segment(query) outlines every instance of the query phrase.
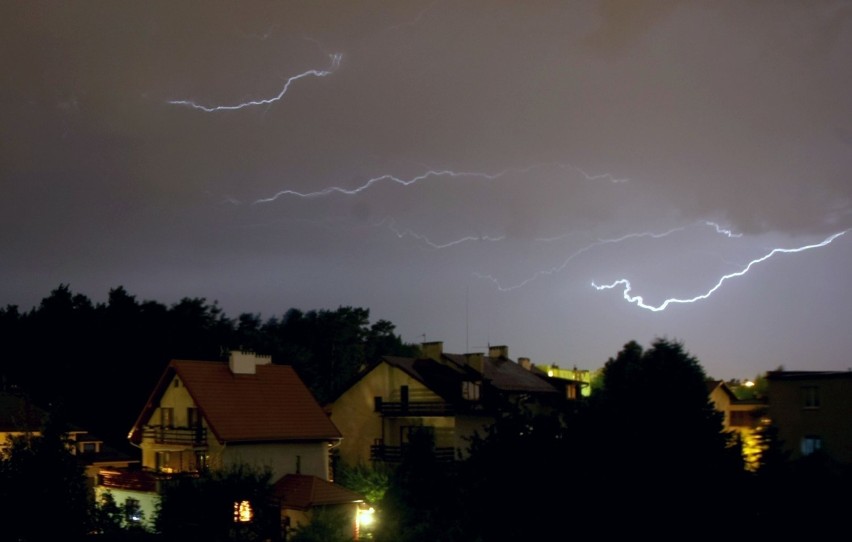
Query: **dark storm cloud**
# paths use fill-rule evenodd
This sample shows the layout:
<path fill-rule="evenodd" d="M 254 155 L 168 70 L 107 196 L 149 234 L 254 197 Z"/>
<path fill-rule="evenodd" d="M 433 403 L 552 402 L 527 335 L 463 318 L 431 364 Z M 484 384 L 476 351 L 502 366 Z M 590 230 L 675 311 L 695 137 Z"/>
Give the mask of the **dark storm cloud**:
<path fill-rule="evenodd" d="M 220 299 L 229 312 L 362 304 L 399 324 L 408 341 L 425 334 L 460 344 L 465 306 L 475 305 L 477 342 L 512 341 L 550 358 L 598 359 L 637 335 L 678 332 L 714 344 L 694 327 L 660 314 L 654 320 L 613 293 L 590 292 L 589 282 L 636 274 L 648 296 L 693 295 L 777 245 L 805 245 L 851 226 L 852 6 L 849 2 L 681 2 L 677 1 L 435 2 L 6 2 L 2 7 L 2 61 L 8 83 L 0 89 L 3 198 L 0 202 L 1 303 L 33 304 L 61 281 L 97 297 L 115 285 L 164 301 L 188 294 Z M 209 113 L 170 101 L 229 106 L 278 96 L 289 78 L 312 70 L 332 72 L 293 80 L 281 99 L 261 106 Z M 354 194 L 275 195 L 288 190 L 307 194 L 335 187 L 353 191 L 382 176 L 390 176 Z M 710 219 L 746 237 L 727 239 L 703 224 Z M 661 233 L 684 227 L 678 234 L 610 242 L 632 233 Z M 475 276 L 490 276 L 502 285 L 529 284 L 506 293 Z M 596 345 L 566 347 L 565 332 Z M 477 173 L 467 176 L 430 175 L 414 182 L 430 170 Z M 707 303 L 707 318 L 720 326 L 724 318 Z M 795 329 L 799 322 L 792 313 L 784 325 Z M 603 315 L 599 303 L 619 308 Z M 449 311 L 459 318 L 434 318 Z"/>

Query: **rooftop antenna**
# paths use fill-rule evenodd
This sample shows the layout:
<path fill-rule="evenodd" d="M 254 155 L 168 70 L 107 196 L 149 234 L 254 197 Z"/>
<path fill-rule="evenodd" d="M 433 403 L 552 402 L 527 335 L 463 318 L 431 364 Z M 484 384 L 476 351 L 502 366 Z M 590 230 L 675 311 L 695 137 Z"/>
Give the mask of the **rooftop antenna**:
<path fill-rule="evenodd" d="M 465 351 L 468 352 L 470 351 L 469 346 L 469 283 L 466 287 L 466 340 Z"/>

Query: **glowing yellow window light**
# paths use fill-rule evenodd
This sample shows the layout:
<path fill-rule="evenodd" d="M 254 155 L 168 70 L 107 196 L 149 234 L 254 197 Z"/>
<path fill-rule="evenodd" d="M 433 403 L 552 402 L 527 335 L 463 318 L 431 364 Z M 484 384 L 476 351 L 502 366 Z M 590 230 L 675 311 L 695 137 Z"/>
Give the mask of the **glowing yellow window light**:
<path fill-rule="evenodd" d="M 249 500 L 243 500 L 234 503 L 234 522 L 240 523 L 244 523 L 251 522 L 253 517 L 253 511 L 250 504 Z"/>

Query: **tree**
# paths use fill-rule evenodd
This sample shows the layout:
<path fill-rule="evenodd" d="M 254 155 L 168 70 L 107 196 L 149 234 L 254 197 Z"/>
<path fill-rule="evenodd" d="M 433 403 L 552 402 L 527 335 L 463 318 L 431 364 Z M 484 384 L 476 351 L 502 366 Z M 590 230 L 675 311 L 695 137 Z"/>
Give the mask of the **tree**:
<path fill-rule="evenodd" d="M 157 531 L 168 540 L 243 541 L 264 540 L 271 536 L 278 527 L 278 513 L 272 497 L 271 471 L 240 464 L 222 469 L 210 470 L 197 475 L 179 475 L 164 484 L 155 522 Z M 239 515 L 244 512 L 250 515 Z"/>
<path fill-rule="evenodd" d="M 22 542 L 56 540 L 79 540 L 89 532 L 92 503 L 83 470 L 71 453 L 67 436 L 67 425 L 60 415 L 63 409 L 55 408 L 49 414 L 40 435 L 25 435 L 13 438 L 10 448 L 4 451 L 0 465 L 0 522 L 2 526 L 4 539 L 14 540 Z M 41 520 L 32 512 L 39 507 L 49 509 L 49 521 Z"/>
<path fill-rule="evenodd" d="M 596 487 L 595 497 L 602 507 L 606 505 L 639 527 L 655 528 L 671 524 L 668 519 L 674 515 L 684 520 L 702 521 L 719 518 L 723 511 L 716 509 L 733 487 L 740 487 L 746 476 L 741 453 L 731 436 L 723 431 L 722 414 L 714 409 L 706 388 L 706 375 L 697 358 L 689 354 L 680 342 L 657 338 L 647 351 L 634 341 L 628 342 L 615 358 L 610 358 L 604 366 L 603 387 L 591 398 L 594 419 L 592 437 L 597 446 L 596 465 L 602 474 L 601 485 Z"/>
<path fill-rule="evenodd" d="M 309 523 L 293 529 L 287 538 L 287 542 L 350 542 L 354 539 L 346 533 L 352 530 L 351 519 L 347 515 L 345 510 L 318 508 L 313 513 Z"/>
<path fill-rule="evenodd" d="M 418 431 L 411 431 L 408 444 L 404 450 L 402 460 L 390 477 L 390 484 L 378 508 L 379 512 L 378 524 L 375 531 L 376 540 L 380 542 L 462 541 L 459 522 L 460 512 L 457 501 L 456 480 L 452 465 L 438 461 L 434 452 L 435 445 L 433 433 L 425 428 Z"/>

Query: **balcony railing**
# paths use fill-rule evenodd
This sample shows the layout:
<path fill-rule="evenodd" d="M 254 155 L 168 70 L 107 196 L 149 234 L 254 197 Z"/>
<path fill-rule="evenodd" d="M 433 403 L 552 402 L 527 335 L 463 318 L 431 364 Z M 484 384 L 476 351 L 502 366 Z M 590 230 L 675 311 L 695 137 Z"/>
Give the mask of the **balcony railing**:
<path fill-rule="evenodd" d="M 118 489 L 160 493 L 162 484 L 168 481 L 187 477 L 194 478 L 198 476 L 197 472 L 166 473 L 137 469 L 111 469 L 101 468 L 98 477 L 98 486 L 109 489 Z"/>
<path fill-rule="evenodd" d="M 384 402 L 381 397 L 375 397 L 375 411 L 387 417 L 424 416 L 452 416 L 456 414 L 453 405 L 442 402 Z"/>
<path fill-rule="evenodd" d="M 391 446 L 380 444 L 375 444 L 371 446 L 370 457 L 372 461 L 380 461 L 390 463 L 397 463 L 401 462 L 405 451 L 405 446 Z M 443 462 L 451 462 L 455 460 L 456 456 L 455 448 L 450 447 L 436 447 L 433 452 L 436 460 Z"/>
<path fill-rule="evenodd" d="M 147 427 L 143 429 L 142 436 L 143 440 L 150 440 L 158 444 L 172 444 L 199 447 L 203 447 L 207 446 L 207 432 L 206 428 L 178 428 L 156 427 Z"/>
<path fill-rule="evenodd" d="M 98 475 L 98 485 L 110 489 L 117 489 L 150 492 L 156 492 L 158 489 L 158 483 L 160 476 L 149 471 L 135 470 L 112 470 L 102 469 Z"/>

